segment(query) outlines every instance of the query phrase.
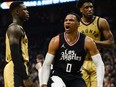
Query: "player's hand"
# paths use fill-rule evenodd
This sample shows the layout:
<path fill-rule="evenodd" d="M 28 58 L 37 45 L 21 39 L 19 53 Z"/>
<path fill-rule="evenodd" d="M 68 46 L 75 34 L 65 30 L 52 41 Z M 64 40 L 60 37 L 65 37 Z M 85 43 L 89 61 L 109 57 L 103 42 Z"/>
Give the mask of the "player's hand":
<path fill-rule="evenodd" d="M 32 80 L 28 79 L 27 80 L 23 80 L 24 87 L 34 87 L 34 82 L 33 84 Z"/>

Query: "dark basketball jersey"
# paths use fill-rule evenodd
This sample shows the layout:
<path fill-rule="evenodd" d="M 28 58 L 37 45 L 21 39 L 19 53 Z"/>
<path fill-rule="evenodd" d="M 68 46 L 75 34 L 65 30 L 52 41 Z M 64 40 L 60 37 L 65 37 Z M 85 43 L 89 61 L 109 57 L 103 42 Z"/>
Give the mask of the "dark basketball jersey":
<path fill-rule="evenodd" d="M 54 59 L 55 59 L 54 61 L 53 70 L 55 75 L 56 72 L 63 76 L 63 73 L 66 77 L 66 75 L 70 76 L 74 75 L 75 77 L 75 75 L 79 76 L 80 74 L 80 70 L 85 58 L 86 54 L 84 47 L 85 37 L 87 37 L 83 34 L 79 33 L 79 35 L 76 41 L 74 42 L 76 43 L 70 44 L 69 44 L 66 38 L 65 33 L 63 33 L 59 35 L 59 43 L 60 41 L 59 46 L 59 48 L 56 53 L 56 55 Z"/>

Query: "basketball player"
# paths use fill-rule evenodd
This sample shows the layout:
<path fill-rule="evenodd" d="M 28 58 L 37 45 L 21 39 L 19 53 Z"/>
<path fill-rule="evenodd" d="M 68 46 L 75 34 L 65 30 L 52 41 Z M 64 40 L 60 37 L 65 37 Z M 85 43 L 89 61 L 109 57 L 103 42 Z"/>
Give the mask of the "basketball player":
<path fill-rule="evenodd" d="M 6 32 L 6 62 L 8 62 L 5 67 L 4 70 L 4 83 L 5 87 L 33 87 L 30 80 L 29 80 L 28 76 L 28 72 L 27 63 L 29 62 L 28 49 L 28 40 L 25 32 L 22 26 L 24 21 L 28 20 L 29 16 L 29 13 L 26 7 L 23 3 L 24 2 L 13 2 L 13 4 L 12 2 L 10 6 L 10 10 L 13 20 L 11 24 L 10 24 Z"/>
<path fill-rule="evenodd" d="M 78 32 L 77 33 L 77 28 L 78 28 L 80 23 L 80 19 L 78 15 L 74 13 L 70 13 L 66 15 L 64 22 L 64 26 L 65 32 L 58 35 L 52 38 L 49 44 L 48 51 L 46 55 L 45 60 L 43 64 L 42 73 L 42 87 L 86 87 L 86 85 L 83 79 L 82 80 L 82 75 L 80 70 L 83 63 L 85 59 L 86 53 L 89 52 L 96 66 L 98 81 L 98 87 L 102 87 L 103 83 L 104 73 L 104 65 L 102 61 L 101 57 L 97 48 L 94 41 L 92 39 L 85 35 Z M 53 64 L 53 70 L 50 74 L 50 65 Z"/>
<path fill-rule="evenodd" d="M 78 28 L 78 32 L 80 32 L 94 39 L 94 41 L 96 44 L 99 50 L 100 50 L 100 47 L 113 47 L 114 41 L 114 39 L 108 23 L 106 19 L 93 15 L 94 11 L 93 5 L 93 1 L 91 0 L 80 0 L 77 2 L 77 6 L 80 11 L 82 14 L 81 22 L 80 23 L 80 27 Z M 95 65 L 91 58 L 89 54 L 88 53 L 84 62 L 84 64 L 82 68 L 83 77 L 87 85 L 87 87 L 98 87 L 97 85 L 96 70 Z M 102 38 L 103 36 L 105 39 L 106 40 L 101 40 Z"/>

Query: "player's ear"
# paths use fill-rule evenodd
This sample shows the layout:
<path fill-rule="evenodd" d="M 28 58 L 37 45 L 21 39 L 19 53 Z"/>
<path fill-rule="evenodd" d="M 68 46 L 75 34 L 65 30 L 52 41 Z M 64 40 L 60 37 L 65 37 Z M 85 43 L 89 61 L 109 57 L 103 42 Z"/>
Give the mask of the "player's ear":
<path fill-rule="evenodd" d="M 15 14 L 19 15 L 17 14 L 19 14 L 19 10 L 17 8 L 15 11 Z"/>

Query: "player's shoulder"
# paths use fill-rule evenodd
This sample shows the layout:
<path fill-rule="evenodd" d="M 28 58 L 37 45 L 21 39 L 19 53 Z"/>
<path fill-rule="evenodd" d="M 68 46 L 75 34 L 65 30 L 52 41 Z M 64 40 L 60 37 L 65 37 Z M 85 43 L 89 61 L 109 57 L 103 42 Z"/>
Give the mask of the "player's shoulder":
<path fill-rule="evenodd" d="M 99 19 L 101 21 L 105 21 L 107 19 L 105 18 L 97 15 L 93 16 L 97 19 Z"/>
<path fill-rule="evenodd" d="M 52 49 L 52 51 L 55 50 L 56 51 L 59 47 L 59 35 L 57 35 L 51 38 L 53 39 L 50 40 L 49 47 L 49 53 Z"/>
<path fill-rule="evenodd" d="M 12 23 L 8 26 L 8 30 L 11 31 L 20 31 L 22 27 L 17 24 Z"/>
<path fill-rule="evenodd" d="M 98 16 L 97 17 L 99 18 L 99 22 L 106 22 L 107 20 L 108 19 Z"/>
<path fill-rule="evenodd" d="M 52 36 L 51 42 L 54 43 L 58 43 L 59 41 L 59 34 L 57 35 L 53 37 Z"/>
<path fill-rule="evenodd" d="M 13 23 L 9 25 L 7 31 L 6 32 L 10 34 L 23 34 L 22 28 L 23 30 L 23 28 L 17 24 L 13 24 Z"/>
<path fill-rule="evenodd" d="M 109 26 L 109 24 L 107 18 L 100 18 L 99 21 L 99 28 L 102 29 L 108 29 L 104 27 Z"/>

